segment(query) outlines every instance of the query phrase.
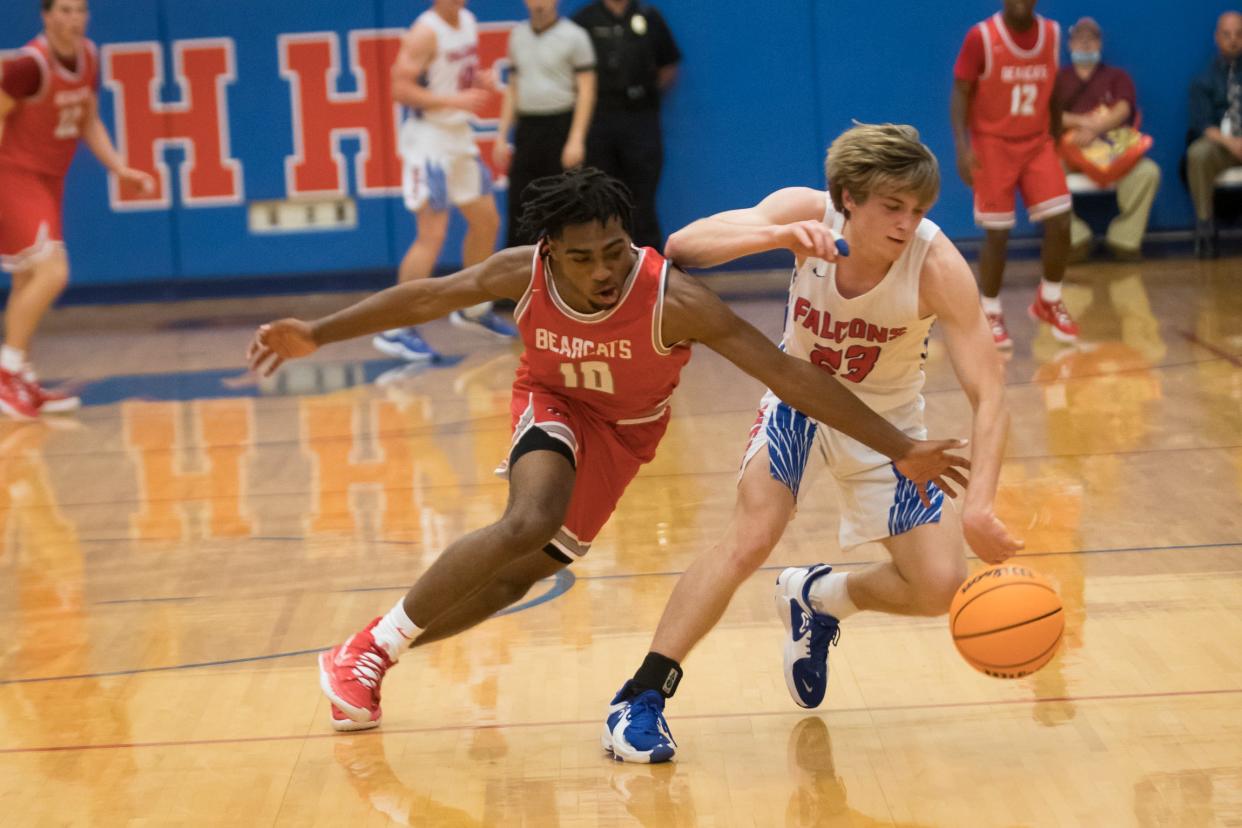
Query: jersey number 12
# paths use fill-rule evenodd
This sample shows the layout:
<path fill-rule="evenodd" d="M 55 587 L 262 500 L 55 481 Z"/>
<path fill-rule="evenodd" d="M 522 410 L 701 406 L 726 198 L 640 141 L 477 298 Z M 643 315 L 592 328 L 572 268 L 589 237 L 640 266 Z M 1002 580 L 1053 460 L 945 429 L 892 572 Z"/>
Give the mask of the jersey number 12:
<path fill-rule="evenodd" d="M 1038 95 L 1038 87 L 1034 84 L 1013 84 L 1011 95 L 1011 115 L 1029 116 L 1034 114 L 1034 103 Z"/>

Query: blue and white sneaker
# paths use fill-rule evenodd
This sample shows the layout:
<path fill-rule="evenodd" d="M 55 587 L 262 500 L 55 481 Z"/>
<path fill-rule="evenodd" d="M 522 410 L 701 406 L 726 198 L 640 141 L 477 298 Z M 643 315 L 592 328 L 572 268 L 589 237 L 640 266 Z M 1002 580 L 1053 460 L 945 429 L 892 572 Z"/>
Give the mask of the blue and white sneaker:
<path fill-rule="evenodd" d="M 518 336 L 518 331 L 514 326 L 503 319 L 491 309 L 475 317 L 467 316 L 463 310 L 458 310 L 451 313 L 449 322 L 458 327 L 485 333 L 495 338 L 506 340 L 513 339 Z"/>
<path fill-rule="evenodd" d="M 439 355 L 421 336 L 414 327 L 410 327 L 392 331 L 387 331 L 373 337 L 372 344 L 379 351 L 389 356 L 415 362 L 424 362 L 435 361 Z"/>
<path fill-rule="evenodd" d="M 821 704 L 826 693 L 829 675 L 828 660 L 828 649 L 840 636 L 839 622 L 835 617 L 817 612 L 810 606 L 809 589 L 815 580 L 831 572 L 831 565 L 817 564 L 812 566 L 787 568 L 778 575 L 775 597 L 777 611 L 787 632 L 783 650 L 784 673 L 787 687 L 795 703 L 804 708 L 815 708 Z"/>
<path fill-rule="evenodd" d="M 673 761 L 677 749 L 663 714 L 665 697 L 657 690 L 647 690 L 635 695 L 628 681 L 611 701 L 601 740 L 602 747 L 618 761 L 653 764 Z"/>

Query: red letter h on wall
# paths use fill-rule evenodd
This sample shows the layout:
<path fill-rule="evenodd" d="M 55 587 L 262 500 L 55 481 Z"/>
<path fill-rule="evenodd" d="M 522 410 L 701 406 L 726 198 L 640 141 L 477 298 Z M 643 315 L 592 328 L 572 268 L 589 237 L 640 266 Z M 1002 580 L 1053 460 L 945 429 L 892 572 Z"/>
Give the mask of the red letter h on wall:
<path fill-rule="evenodd" d="M 355 177 L 359 194 L 378 195 L 400 191 L 400 168 L 396 153 L 395 109 L 389 87 L 389 76 L 399 43 L 400 30 L 358 31 L 349 32 L 349 68 L 357 83 L 358 92 L 337 92 L 336 83 L 342 69 L 336 32 L 281 35 L 279 39 L 281 74 L 291 86 L 295 154 L 285 159 L 287 195 L 346 195 L 345 158 L 336 143 L 344 134 L 358 137 L 362 146 L 355 159 Z"/>
<path fill-rule="evenodd" d="M 180 144 L 187 157 L 180 170 L 180 193 L 186 206 L 239 205 L 244 199 L 241 163 L 230 156 L 226 87 L 236 80 L 234 44 L 229 38 L 179 40 L 173 43 L 175 80 L 181 91 L 180 103 L 160 103 L 159 96 L 164 79 L 161 46 L 157 43 L 109 44 L 103 48 L 104 81 L 115 96 L 118 149 L 129 165 L 155 174 L 158 190 L 152 195 L 121 195 L 114 176 L 108 181 L 112 208 L 148 209 L 169 207 L 171 203 L 170 171 L 162 155 L 165 145 Z"/>

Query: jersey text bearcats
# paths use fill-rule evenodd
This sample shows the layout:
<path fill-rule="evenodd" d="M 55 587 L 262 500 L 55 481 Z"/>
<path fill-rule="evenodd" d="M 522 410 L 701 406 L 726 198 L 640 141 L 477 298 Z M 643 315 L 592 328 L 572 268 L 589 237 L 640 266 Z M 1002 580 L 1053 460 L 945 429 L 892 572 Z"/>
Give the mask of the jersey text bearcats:
<path fill-rule="evenodd" d="M 652 248 L 642 248 L 615 307 L 588 315 L 571 309 L 558 294 L 545 260 L 535 253 L 530 287 L 514 313 L 525 346 L 515 386 L 541 389 L 565 399 L 576 401 L 603 419 L 616 422 L 661 418 L 691 352 L 688 342 L 666 347 L 660 337 L 663 303 L 668 271 L 667 261 Z"/>
<path fill-rule="evenodd" d="M 76 60 L 76 71 L 71 72 L 56 59 L 45 37 L 41 34 L 23 47 L 22 53 L 34 57 L 39 65 L 42 78 L 39 91 L 31 98 L 21 100 L 5 119 L 0 138 L 0 165 L 20 168 L 59 178 L 66 174 L 75 153 L 82 125 L 96 87 L 98 61 L 94 44 L 84 38 Z"/>
<path fill-rule="evenodd" d="M 1060 30 L 1058 23 L 1036 15 L 1035 24 L 1039 29 L 1037 40 L 1031 49 L 1023 49 L 1016 44 L 999 13 L 977 24 L 982 35 L 984 56 L 984 69 L 977 82 L 977 88 L 970 107 L 969 124 L 972 131 L 1005 138 L 1018 139 L 1048 133 L 1050 126 L 1050 103 L 1055 85 L 1059 60 Z"/>
<path fill-rule="evenodd" d="M 934 223 L 924 218 L 901 254 L 878 285 L 860 296 L 845 299 L 836 288 L 836 265 L 814 258 L 805 259 L 793 273 L 782 346 L 787 353 L 807 360 L 849 383 L 848 388 L 881 415 L 920 400 L 927 337 L 936 317 L 919 318 L 919 287 L 922 268 L 929 246 L 940 230 Z M 844 229 L 844 218 L 825 193 L 824 223 L 839 233 Z"/>

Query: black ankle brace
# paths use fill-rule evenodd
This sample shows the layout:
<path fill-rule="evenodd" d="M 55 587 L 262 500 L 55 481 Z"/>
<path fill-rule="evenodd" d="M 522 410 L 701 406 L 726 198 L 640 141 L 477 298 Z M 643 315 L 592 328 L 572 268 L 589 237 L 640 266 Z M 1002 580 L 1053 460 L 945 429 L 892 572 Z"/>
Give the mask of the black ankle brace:
<path fill-rule="evenodd" d="M 645 658 L 643 663 L 635 674 L 632 682 L 640 691 L 650 689 L 657 690 L 666 698 L 671 698 L 674 694 L 683 674 L 682 668 L 676 661 L 654 652 L 649 652 Z"/>

